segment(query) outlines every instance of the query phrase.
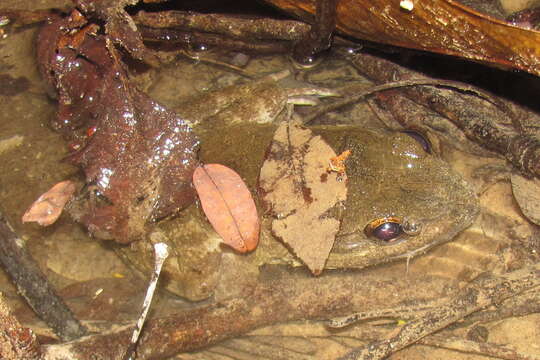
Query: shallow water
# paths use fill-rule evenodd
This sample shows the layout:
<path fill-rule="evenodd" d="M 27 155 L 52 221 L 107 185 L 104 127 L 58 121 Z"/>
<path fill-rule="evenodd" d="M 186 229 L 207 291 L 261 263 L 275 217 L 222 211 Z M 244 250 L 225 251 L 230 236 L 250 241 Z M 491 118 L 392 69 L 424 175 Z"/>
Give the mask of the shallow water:
<path fill-rule="evenodd" d="M 9 32 L 0 42 L 0 89 L 5 89 L 7 84 L 15 84 L 10 92 L 0 92 L 0 207 L 20 236 L 27 240 L 30 251 L 80 319 L 113 321 L 130 320 L 136 318 L 146 284 L 121 262 L 111 250 L 111 245 L 92 239 L 65 214 L 53 225 L 45 229 L 33 224 L 22 224 L 20 218 L 30 203 L 57 182 L 81 175 L 78 169 L 61 161 L 68 153 L 65 141 L 50 129 L 48 123 L 55 113 L 57 104 L 47 95 L 37 70 L 34 51 L 35 26 Z M 487 270 L 502 271 L 512 268 L 514 259 L 528 250 L 514 250 L 522 243 L 535 236 L 537 230 L 523 218 L 513 199 L 509 182 L 500 182 L 489 187 L 481 195 L 482 214 L 474 225 L 455 240 L 407 264 L 403 262 L 366 270 L 371 274 L 401 274 L 402 279 L 429 274 L 444 282 L 467 282 Z M 253 334 L 215 346 L 205 352 L 181 355 L 181 359 L 232 359 L 255 358 L 256 349 L 267 345 L 275 351 L 288 349 L 286 358 L 309 359 L 330 359 L 361 342 L 353 331 L 332 333 L 318 322 L 302 322 L 258 330 Z M 242 80 L 241 76 L 207 64 L 181 59 L 158 70 L 139 75 L 137 82 L 154 98 L 174 109 L 186 95 L 232 84 Z M 535 348 L 530 339 L 539 338 L 538 315 L 512 320 L 490 325 L 490 341 L 508 343 L 540 356 L 540 348 Z M 306 76 L 317 85 L 334 87 L 353 81 L 364 82 L 353 67 L 341 60 L 328 60 L 325 66 Z M 487 181 L 473 177 L 474 169 L 486 164 L 505 166 L 502 160 L 479 158 L 445 147 L 444 157 L 478 189 L 484 189 Z M 1 275 L 0 290 L 4 293 L 22 321 L 30 325 L 40 334 L 46 331 L 23 304 L 6 277 Z M 379 123 L 365 102 L 332 115 L 326 121 L 349 119 L 374 126 Z M 474 357 L 418 346 L 395 355 L 394 359 L 447 358 L 469 359 Z M 253 59 L 246 69 L 251 73 L 271 73 L 291 66 L 286 58 L 277 56 Z M 170 313 L 180 308 L 194 306 L 162 292 L 158 296 L 153 315 Z M 224 160 L 231 168 L 241 159 Z"/>

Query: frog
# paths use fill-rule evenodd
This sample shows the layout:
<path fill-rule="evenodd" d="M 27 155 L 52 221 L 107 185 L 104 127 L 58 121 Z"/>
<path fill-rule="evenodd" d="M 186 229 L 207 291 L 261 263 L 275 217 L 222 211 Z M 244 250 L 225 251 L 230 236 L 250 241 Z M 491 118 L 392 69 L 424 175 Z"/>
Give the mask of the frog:
<path fill-rule="evenodd" d="M 189 300 L 198 301 L 212 296 L 227 297 L 258 277 L 264 264 L 294 266 L 303 265 L 271 231 L 272 216 L 258 203 L 262 221 L 259 246 L 252 254 L 240 256 L 225 248 L 197 205 L 191 179 L 194 169 L 201 163 L 219 162 L 237 171 L 255 195 L 259 173 L 277 124 L 289 120 L 284 110 L 292 103 L 315 103 L 309 95 L 335 95 L 333 91 L 307 86 L 282 86 L 281 81 L 289 75 L 287 71 L 187 99 L 172 112 L 131 84 L 131 77 L 112 38 L 99 29 L 101 24 L 85 18 L 75 9 L 69 16 L 55 18 L 41 29 L 38 42 L 39 68 L 51 92 L 58 93 L 59 111 L 51 125 L 71 141 L 72 150 L 65 160 L 82 168 L 85 174 L 84 187 L 67 208 L 71 216 L 86 227 L 93 237 L 114 240 L 119 254 L 145 274 L 153 272 L 153 243 L 163 241 L 170 245 L 171 255 L 165 265 L 163 284 L 171 291 Z M 409 258 L 450 240 L 473 221 L 477 211 L 476 198 L 466 183 L 439 158 L 428 152 L 407 133 L 393 133 L 383 129 L 365 129 L 358 127 L 309 127 L 331 145 L 336 152 L 352 151 L 346 162 L 348 195 L 341 209 L 335 209 L 342 223 L 326 265 L 328 269 L 358 269 L 402 258 Z"/>
<path fill-rule="evenodd" d="M 254 195 L 261 218 L 260 244 L 253 253 L 239 255 L 222 244 L 222 240 L 212 227 L 197 203 L 184 210 L 177 218 L 160 222 L 148 236 L 149 241 L 138 241 L 116 249 L 118 254 L 144 276 L 149 276 L 153 269 L 152 243 L 167 242 L 171 254 L 164 266 L 162 281 L 167 290 L 189 301 L 200 301 L 210 298 L 221 299 L 241 294 L 242 284 L 256 280 L 266 266 L 299 267 L 304 265 L 272 231 L 271 224 L 275 214 L 271 214 L 258 197 L 258 176 L 278 124 L 290 120 L 290 102 L 306 103 L 304 95 L 298 102 L 298 95 L 332 94 L 315 88 L 292 89 L 282 86 L 278 81 L 289 75 L 287 71 L 256 81 L 227 88 L 186 100 L 175 110 L 190 121 L 201 142 L 199 156 L 201 163 L 220 163 L 233 169 L 242 177 Z M 401 259 L 408 259 L 451 240 L 473 222 L 478 213 L 477 199 L 471 187 L 439 156 L 430 150 L 416 133 L 350 125 L 320 126 L 308 126 L 316 134 L 324 139 L 338 154 L 348 150 L 350 154 L 345 163 L 347 175 L 347 199 L 334 210 L 342 223 L 325 266 L 325 271 L 336 269 L 359 269 Z"/>

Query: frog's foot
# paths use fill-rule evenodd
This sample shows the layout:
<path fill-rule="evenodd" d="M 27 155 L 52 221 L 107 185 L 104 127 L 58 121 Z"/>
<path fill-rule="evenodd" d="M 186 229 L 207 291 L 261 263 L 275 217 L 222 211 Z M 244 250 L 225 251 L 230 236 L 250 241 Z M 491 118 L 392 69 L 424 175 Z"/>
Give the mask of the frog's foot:
<path fill-rule="evenodd" d="M 338 92 L 331 89 L 301 84 L 299 87 L 281 87 L 277 82 L 291 75 L 290 70 L 286 70 L 268 75 L 252 83 L 244 85 L 241 87 L 236 87 L 235 94 L 242 92 L 245 96 L 239 98 L 235 103 L 220 115 L 227 120 L 228 124 L 237 123 L 250 123 L 266 124 L 275 122 L 278 117 L 283 111 L 287 107 L 295 105 L 319 105 L 319 97 L 336 96 L 341 96 Z"/>
<path fill-rule="evenodd" d="M 208 119 L 212 119 L 213 125 L 221 120 L 223 126 L 234 124 L 242 124 L 253 123 L 264 124 L 273 123 L 286 107 L 291 104 L 300 105 L 318 105 L 317 97 L 337 96 L 341 95 L 334 90 L 303 84 L 288 88 L 280 86 L 277 82 L 291 75 L 290 70 L 273 73 L 254 81 L 239 85 L 230 86 L 191 100 L 183 109 L 176 109 L 183 117 L 191 120 L 193 124 L 199 124 Z"/>
<path fill-rule="evenodd" d="M 287 90 L 287 94 L 288 98 L 287 103 L 294 105 L 309 105 L 314 106 L 320 103 L 318 99 L 321 97 L 340 96 L 342 95 L 335 90 L 327 88 L 315 87 L 305 87 L 303 88 L 295 88 Z"/>

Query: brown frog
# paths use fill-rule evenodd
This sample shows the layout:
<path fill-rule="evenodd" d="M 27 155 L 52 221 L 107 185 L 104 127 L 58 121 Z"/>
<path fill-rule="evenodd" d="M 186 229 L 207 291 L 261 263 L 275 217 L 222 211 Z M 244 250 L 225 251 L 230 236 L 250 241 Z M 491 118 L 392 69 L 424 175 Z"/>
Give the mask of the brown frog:
<path fill-rule="evenodd" d="M 348 194 L 345 203 L 338 209 L 341 226 L 325 268 L 360 268 L 397 259 L 411 257 L 450 240 L 458 233 L 471 224 L 477 213 L 477 200 L 469 186 L 438 157 L 429 153 L 415 137 L 403 132 L 391 132 L 381 129 L 372 130 L 351 126 L 311 127 L 339 153 L 350 149 L 351 154 L 346 161 Z M 172 254 L 164 266 L 164 281 L 169 290 L 190 300 L 202 300 L 217 292 L 221 298 L 236 292 L 230 286 L 240 288 L 239 283 L 256 277 L 262 264 L 302 265 L 270 231 L 271 216 L 263 216 L 259 247 L 251 254 L 239 255 L 221 245 L 221 240 L 205 218 L 198 206 L 194 204 L 175 219 L 161 223 L 149 236 L 150 241 L 140 241 L 120 249 L 119 254 L 145 273 L 151 273 L 153 259 L 151 243 L 161 241 L 169 243 Z M 279 75 L 241 86 L 228 88 L 185 103 L 179 112 L 186 118 L 194 119 L 194 125 L 201 140 L 200 157 L 204 163 L 217 162 L 233 168 L 244 178 L 255 195 L 257 187 L 257 179 L 269 144 L 279 121 L 288 121 L 279 116 L 290 98 L 306 91 L 281 88 L 274 80 L 286 74 Z M 308 89 L 307 93 L 316 93 L 317 89 Z"/>

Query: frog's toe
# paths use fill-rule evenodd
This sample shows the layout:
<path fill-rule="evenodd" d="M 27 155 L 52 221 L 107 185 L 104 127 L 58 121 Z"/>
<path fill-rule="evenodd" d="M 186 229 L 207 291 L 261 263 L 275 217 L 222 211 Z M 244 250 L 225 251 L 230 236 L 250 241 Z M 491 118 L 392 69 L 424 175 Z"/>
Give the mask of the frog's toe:
<path fill-rule="evenodd" d="M 341 94 L 336 91 L 332 89 L 316 87 L 310 87 L 306 88 L 288 89 L 288 98 L 287 103 L 297 105 L 317 105 L 320 103 L 318 99 L 319 97 L 340 96 Z"/>
<path fill-rule="evenodd" d="M 332 96 L 341 96 L 341 94 L 336 90 L 328 88 L 318 87 L 304 87 L 300 88 L 292 88 L 288 90 L 289 97 L 304 96 L 329 97 Z"/>
<path fill-rule="evenodd" d="M 315 106 L 321 103 L 320 102 L 316 97 L 310 96 L 289 96 L 287 100 L 287 104 L 298 105 L 304 105 Z"/>

